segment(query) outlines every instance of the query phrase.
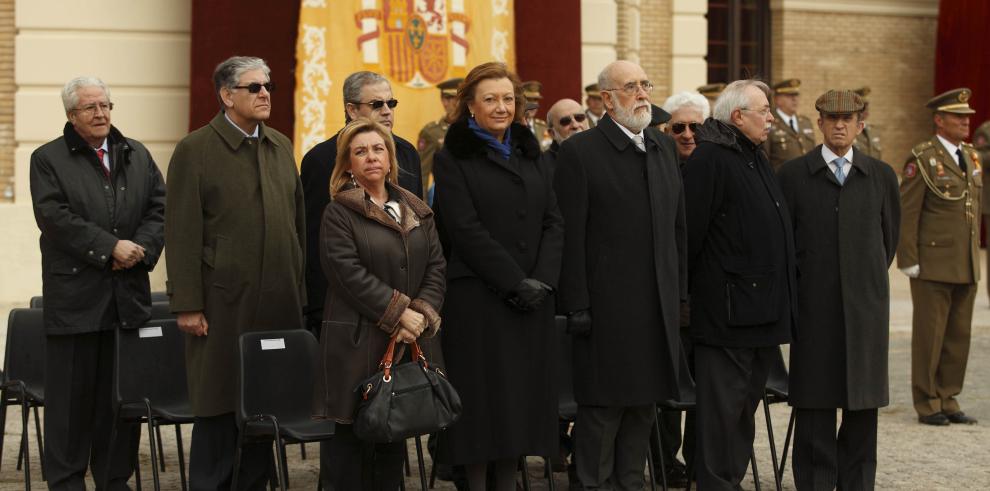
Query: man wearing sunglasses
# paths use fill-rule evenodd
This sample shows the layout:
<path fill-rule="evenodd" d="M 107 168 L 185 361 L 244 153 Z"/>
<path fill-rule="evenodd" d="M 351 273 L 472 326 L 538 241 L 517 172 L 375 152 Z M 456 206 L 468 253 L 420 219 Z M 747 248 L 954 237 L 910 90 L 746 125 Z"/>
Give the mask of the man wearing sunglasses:
<path fill-rule="evenodd" d="M 556 159 L 562 142 L 575 133 L 588 129 L 588 119 L 579 103 L 571 99 L 562 99 L 553 104 L 547 114 L 548 131 L 553 140 L 549 148 L 543 154 L 543 160 L 552 174 L 556 166 Z"/>
<path fill-rule="evenodd" d="M 329 139 L 316 145 L 304 155 L 300 168 L 300 174 L 304 190 L 306 217 L 306 282 L 307 298 L 312 299 L 305 311 L 307 328 L 319 337 L 323 313 L 323 303 L 326 293 L 326 279 L 321 268 L 319 240 L 321 221 L 324 209 L 330 201 L 329 186 L 330 176 L 335 164 L 337 153 L 337 134 Z M 342 89 L 346 123 L 358 117 L 368 118 L 392 130 L 398 102 L 394 97 L 389 82 L 383 75 L 368 71 L 358 71 L 345 78 Z M 392 133 L 399 169 L 398 182 L 400 186 L 420 197 L 424 196 L 420 156 L 416 147 L 406 140 Z"/>

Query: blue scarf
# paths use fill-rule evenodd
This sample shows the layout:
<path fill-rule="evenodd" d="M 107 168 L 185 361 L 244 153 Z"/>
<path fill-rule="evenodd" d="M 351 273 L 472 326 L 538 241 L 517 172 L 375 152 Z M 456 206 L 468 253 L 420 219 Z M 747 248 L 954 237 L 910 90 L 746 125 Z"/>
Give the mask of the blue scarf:
<path fill-rule="evenodd" d="M 510 127 L 506 129 L 503 142 L 499 142 L 493 135 L 479 126 L 473 117 L 468 117 L 468 125 L 475 135 L 481 139 L 493 150 L 507 160 L 511 157 L 511 148 Z"/>

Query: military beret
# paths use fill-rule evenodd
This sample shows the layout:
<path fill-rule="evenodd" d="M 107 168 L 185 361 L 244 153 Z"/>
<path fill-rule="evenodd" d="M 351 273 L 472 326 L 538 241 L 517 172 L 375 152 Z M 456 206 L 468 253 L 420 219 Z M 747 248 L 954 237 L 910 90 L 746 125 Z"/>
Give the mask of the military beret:
<path fill-rule="evenodd" d="M 936 112 L 945 112 L 959 114 L 973 114 L 976 112 L 969 106 L 968 102 L 971 96 L 971 90 L 967 88 L 958 88 L 943 93 L 932 98 L 926 103 L 926 107 Z"/>
<path fill-rule="evenodd" d="M 542 92 L 542 84 L 538 81 L 528 81 L 523 83 L 523 87 L 524 95 L 527 99 L 532 100 L 538 100 L 542 99 L 541 90 Z"/>
<path fill-rule="evenodd" d="M 587 97 L 592 97 L 601 98 L 601 94 L 598 83 L 593 83 L 584 87 Z"/>
<path fill-rule="evenodd" d="M 864 101 L 858 94 L 853 91 L 845 90 L 840 91 L 836 90 L 830 90 L 818 98 L 815 105 L 818 112 L 825 114 L 846 114 L 857 113 L 863 111 L 865 107 Z"/>
<path fill-rule="evenodd" d="M 442 96 L 456 96 L 459 85 L 463 82 L 463 78 L 452 78 L 439 83 L 435 86 L 441 91 Z"/>
<path fill-rule="evenodd" d="M 772 87 L 774 94 L 799 94 L 800 92 L 801 81 L 798 79 L 787 79 L 774 84 Z"/>
<path fill-rule="evenodd" d="M 722 92 L 725 89 L 726 85 L 725 83 L 714 83 L 700 86 L 696 89 L 699 93 L 707 98 L 712 99 L 717 98 Z"/>

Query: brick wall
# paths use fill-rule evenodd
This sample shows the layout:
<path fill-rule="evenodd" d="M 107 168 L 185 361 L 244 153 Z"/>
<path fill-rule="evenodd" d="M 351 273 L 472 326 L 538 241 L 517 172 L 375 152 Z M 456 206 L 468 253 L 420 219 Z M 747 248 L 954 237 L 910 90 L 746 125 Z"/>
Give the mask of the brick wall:
<path fill-rule="evenodd" d="M 14 47 L 15 29 L 14 8 L 15 0 L 0 0 L 0 203 L 12 202 L 14 190 L 14 154 L 15 150 L 14 127 L 14 95 L 15 91 L 14 68 Z"/>
<path fill-rule="evenodd" d="M 772 20 L 772 57 L 774 81 L 786 78 L 798 78 L 802 80 L 801 112 L 814 120 L 818 117 L 814 107 L 815 99 L 826 90 L 834 88 L 853 88 L 868 84 L 872 89 L 870 122 L 882 130 L 885 160 L 899 170 L 908 156 L 913 145 L 931 136 L 931 117 L 923 104 L 933 95 L 935 46 L 937 19 L 933 17 L 920 17 L 789 11 L 773 11 Z"/>
<path fill-rule="evenodd" d="M 640 57 L 641 64 L 650 79 L 655 85 L 652 100 L 659 105 L 671 94 L 672 34 L 672 13 L 671 0 L 642 0 L 641 5 L 640 40 L 641 40 Z"/>

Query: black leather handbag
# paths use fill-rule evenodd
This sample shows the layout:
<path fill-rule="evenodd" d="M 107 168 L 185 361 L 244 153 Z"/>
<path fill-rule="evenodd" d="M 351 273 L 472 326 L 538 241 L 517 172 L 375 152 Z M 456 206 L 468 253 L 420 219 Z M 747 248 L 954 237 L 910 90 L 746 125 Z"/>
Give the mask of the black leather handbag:
<path fill-rule="evenodd" d="M 361 397 L 354 421 L 354 433 L 362 440 L 378 443 L 385 443 L 404 440 L 409 437 L 432 433 L 446 428 L 455 422 L 461 414 L 461 399 L 440 368 L 430 366 L 417 342 L 411 343 L 412 361 L 393 367 L 396 340 L 393 336 L 379 365 L 382 370 L 363 382 L 355 390 Z"/>

